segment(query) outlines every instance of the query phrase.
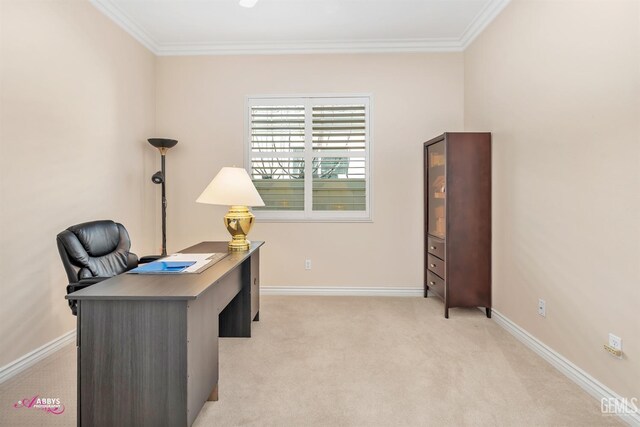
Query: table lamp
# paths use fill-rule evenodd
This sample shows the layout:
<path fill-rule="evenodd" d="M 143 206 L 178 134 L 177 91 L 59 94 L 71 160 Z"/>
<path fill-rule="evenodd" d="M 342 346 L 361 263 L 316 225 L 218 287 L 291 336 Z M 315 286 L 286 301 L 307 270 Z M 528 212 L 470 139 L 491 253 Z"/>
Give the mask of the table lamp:
<path fill-rule="evenodd" d="M 232 238 L 228 245 L 229 251 L 244 251 L 249 249 L 250 242 L 245 239 L 250 230 L 255 217 L 249 210 L 248 206 L 265 206 L 263 201 L 245 169 L 234 167 L 223 167 L 197 199 L 196 202 L 201 203 L 231 206 L 224 218 L 224 223 Z"/>

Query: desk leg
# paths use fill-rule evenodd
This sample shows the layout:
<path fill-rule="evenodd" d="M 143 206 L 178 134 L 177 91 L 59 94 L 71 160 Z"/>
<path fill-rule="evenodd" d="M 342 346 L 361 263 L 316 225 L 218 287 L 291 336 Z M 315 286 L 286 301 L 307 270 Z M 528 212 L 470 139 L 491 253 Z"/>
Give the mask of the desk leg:
<path fill-rule="evenodd" d="M 219 337 L 251 337 L 251 259 L 246 259 L 240 267 L 241 271 L 240 280 L 240 291 L 219 314 Z M 230 275 L 222 280 L 231 280 Z"/>
<path fill-rule="evenodd" d="M 216 384 L 211 392 L 210 396 L 208 397 L 207 401 L 218 401 L 218 393 L 219 387 L 218 389 L 218 384 Z"/>

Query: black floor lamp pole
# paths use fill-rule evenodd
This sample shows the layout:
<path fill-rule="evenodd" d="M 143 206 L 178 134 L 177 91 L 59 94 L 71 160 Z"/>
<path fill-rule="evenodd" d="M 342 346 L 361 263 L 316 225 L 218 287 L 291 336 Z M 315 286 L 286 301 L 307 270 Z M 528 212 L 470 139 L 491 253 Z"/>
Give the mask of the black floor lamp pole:
<path fill-rule="evenodd" d="M 167 209 L 166 188 L 166 173 L 165 158 L 167 150 L 177 144 L 178 140 L 163 138 L 151 138 L 147 141 L 159 150 L 161 155 L 161 170 L 155 173 L 152 177 L 152 182 L 156 184 L 161 184 L 162 208 L 162 252 L 161 256 L 163 257 L 167 255 L 166 242 L 166 213 Z"/>
<path fill-rule="evenodd" d="M 166 212 L 167 208 L 166 189 L 166 182 L 164 178 L 161 185 L 162 205 L 162 251 L 161 256 L 167 256 L 166 243 Z M 163 177 L 166 177 L 165 164 L 165 153 L 161 152 L 161 170 Z"/>

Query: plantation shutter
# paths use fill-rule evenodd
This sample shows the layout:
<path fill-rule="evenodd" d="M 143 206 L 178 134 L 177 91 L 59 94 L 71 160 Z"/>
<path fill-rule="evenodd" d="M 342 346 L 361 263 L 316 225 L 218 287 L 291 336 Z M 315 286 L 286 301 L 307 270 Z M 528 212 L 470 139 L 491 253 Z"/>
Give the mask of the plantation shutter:
<path fill-rule="evenodd" d="M 312 106 L 312 147 L 314 152 L 313 165 L 313 210 L 332 211 L 363 211 L 366 207 L 366 187 L 365 174 L 366 170 L 365 159 L 362 155 L 366 147 L 366 122 L 365 105 L 331 105 L 321 104 Z M 350 155 L 355 152 L 360 152 L 358 158 Z M 332 153 L 324 158 L 324 153 Z"/>
<path fill-rule="evenodd" d="M 310 98 L 263 98 L 249 99 L 248 141 L 248 165 L 253 182 L 265 202 L 265 206 L 254 210 L 272 212 L 275 218 L 324 219 L 369 219 L 369 152 L 370 148 L 368 98 L 345 97 L 341 98 L 314 97 Z"/>
<path fill-rule="evenodd" d="M 305 148 L 305 107 L 301 105 L 281 106 L 251 106 L 250 132 L 251 154 L 251 177 L 265 204 L 262 210 L 287 210 L 300 211 L 304 210 L 304 160 L 302 156 Z"/>

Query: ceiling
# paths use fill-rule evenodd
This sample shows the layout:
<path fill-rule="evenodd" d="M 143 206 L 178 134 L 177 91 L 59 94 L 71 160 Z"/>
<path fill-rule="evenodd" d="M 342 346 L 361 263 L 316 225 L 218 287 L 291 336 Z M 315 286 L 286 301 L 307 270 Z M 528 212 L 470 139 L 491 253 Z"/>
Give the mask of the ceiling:
<path fill-rule="evenodd" d="M 261 0 L 252 8 L 241 7 L 236 0 L 90 0 L 92 4 L 157 55 L 317 53 L 360 52 L 416 52 L 461 51 L 494 19 L 510 0 Z"/>

